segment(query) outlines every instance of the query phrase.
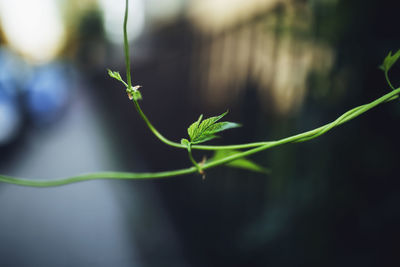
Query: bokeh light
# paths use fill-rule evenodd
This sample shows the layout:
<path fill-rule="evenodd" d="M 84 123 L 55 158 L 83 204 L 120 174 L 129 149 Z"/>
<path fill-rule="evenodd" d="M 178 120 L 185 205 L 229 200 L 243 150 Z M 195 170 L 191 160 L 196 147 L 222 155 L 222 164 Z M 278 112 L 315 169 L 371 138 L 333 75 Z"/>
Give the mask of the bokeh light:
<path fill-rule="evenodd" d="M 54 63 L 39 67 L 35 70 L 31 80 L 27 84 L 25 88 L 26 94 L 25 100 L 26 102 L 28 111 L 34 123 L 39 124 L 44 124 L 53 122 L 61 113 L 67 105 L 68 97 L 68 90 L 71 82 L 61 64 Z"/>
<path fill-rule="evenodd" d="M 124 14 L 125 6 L 125 1 L 99 0 L 99 4 L 103 15 L 103 20 L 106 36 L 108 40 L 114 43 L 123 43 L 123 34 L 121 30 L 123 25 L 123 20 L 120 14 Z M 145 18 L 145 13 L 144 6 L 142 0 L 131 0 L 129 3 L 129 18 L 127 26 L 128 38 L 130 41 L 138 37 L 143 30 L 144 26 Z"/>
<path fill-rule="evenodd" d="M 18 95 L 18 88 L 20 84 L 20 78 L 24 78 L 24 69 L 20 62 L 9 51 L 4 48 L 0 48 L 0 130 L 0 146 L 9 143 L 16 137 L 21 126 L 22 120 L 21 110 L 19 106 Z"/>
<path fill-rule="evenodd" d="M 4 0 L 0 0 L 0 20 L 7 41 L 10 47 L 28 59 L 36 63 L 40 63 L 47 62 L 54 58 L 61 50 L 65 42 L 65 30 L 61 15 L 57 5 L 57 1 L 49 0 L 34 1 L 26 0 L 18 0 L 12 1 Z"/>

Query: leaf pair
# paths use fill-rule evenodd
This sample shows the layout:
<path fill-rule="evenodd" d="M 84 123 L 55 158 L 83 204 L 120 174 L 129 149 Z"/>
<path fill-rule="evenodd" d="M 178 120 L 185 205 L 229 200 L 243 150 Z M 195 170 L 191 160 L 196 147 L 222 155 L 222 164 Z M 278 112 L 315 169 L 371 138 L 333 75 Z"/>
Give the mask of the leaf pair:
<path fill-rule="evenodd" d="M 222 118 L 229 112 L 227 110 L 226 112 L 218 116 L 211 117 L 203 120 L 203 115 L 200 115 L 197 121 L 191 124 L 187 131 L 190 138 L 190 143 L 193 144 L 197 144 L 205 142 L 214 139 L 218 137 L 216 134 L 222 131 L 233 128 L 240 127 L 241 125 L 236 123 L 230 122 L 224 121 L 226 122 L 217 122 Z M 185 139 L 182 139 L 181 144 L 188 145 L 189 141 Z"/>

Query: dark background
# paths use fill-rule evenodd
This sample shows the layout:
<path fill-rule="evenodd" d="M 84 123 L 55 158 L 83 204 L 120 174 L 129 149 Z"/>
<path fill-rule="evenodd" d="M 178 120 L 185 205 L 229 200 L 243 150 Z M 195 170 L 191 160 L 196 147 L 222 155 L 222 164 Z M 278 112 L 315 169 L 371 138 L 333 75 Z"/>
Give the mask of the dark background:
<path fill-rule="evenodd" d="M 146 181 L 91 181 L 58 188 L 36 189 L 0 184 L 0 266 L 394 266 L 398 264 L 400 211 L 398 162 L 400 105 L 397 100 L 378 107 L 314 140 L 304 143 L 286 145 L 259 153 L 250 158 L 273 171 L 268 175 L 221 167 L 207 171 L 205 181 L 198 175 Z M 369 102 L 390 91 L 378 67 L 388 52 L 400 48 L 395 1 L 352 0 L 322 1 L 294 1 L 278 2 L 271 8 L 255 12 L 217 30 L 200 28 L 183 12 L 172 21 L 145 29 L 131 46 L 134 84 L 142 84 L 142 108 L 159 131 L 172 140 L 186 137 L 186 128 L 202 113 L 209 117 L 230 110 L 227 120 L 243 123 L 243 128 L 228 131 L 214 144 L 229 144 L 278 139 L 318 127 L 332 120 L 353 107 Z M 104 170 L 137 171 L 159 171 L 190 166 L 186 153 L 160 143 L 145 127 L 118 82 L 107 77 L 105 68 L 124 71 L 122 46 L 107 42 L 102 26 L 101 14 L 95 9 L 79 17 L 79 26 L 58 60 L 62 62 L 60 84 L 67 84 L 69 92 L 64 105 L 55 111 L 56 116 L 43 122 L 29 108 L 23 89 L 18 92 L 18 102 L 22 115 L 21 126 L 11 139 L 0 146 L 0 169 L 3 174 L 37 178 L 58 178 L 83 172 Z M 260 74 L 272 75 L 271 81 L 264 82 L 252 62 L 264 54 L 264 49 L 272 52 Z M 280 91 L 293 85 L 293 97 L 284 99 L 292 104 L 284 107 L 276 98 Z M 399 83 L 399 67 L 395 66 L 390 75 L 395 86 Z M 281 84 L 275 82 L 282 73 L 288 73 Z M 3 49 L 7 49 L 7 37 L 2 35 Z M 194 154 L 200 160 L 204 153 L 200 151 Z M 302 62 L 310 52 L 312 60 Z M 48 62 L 49 70 L 58 67 Z"/>

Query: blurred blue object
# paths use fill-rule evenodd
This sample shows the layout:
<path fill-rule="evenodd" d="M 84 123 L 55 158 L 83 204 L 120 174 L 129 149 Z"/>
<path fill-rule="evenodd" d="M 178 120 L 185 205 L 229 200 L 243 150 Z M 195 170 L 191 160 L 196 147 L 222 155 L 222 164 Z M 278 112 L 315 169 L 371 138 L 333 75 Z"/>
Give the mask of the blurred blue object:
<path fill-rule="evenodd" d="M 54 63 L 39 67 L 34 71 L 32 77 L 25 87 L 26 93 L 26 104 L 28 113 L 34 124 L 41 125 L 51 123 L 58 119 L 67 105 L 68 101 L 68 92 L 69 84 L 67 72 L 65 67 L 59 63 Z"/>
<path fill-rule="evenodd" d="M 21 125 L 21 114 L 18 101 L 18 78 L 17 74 L 20 69 L 20 63 L 15 56 L 14 56 L 7 50 L 0 47 L 0 145 L 4 145 L 10 142 L 17 135 Z"/>
<path fill-rule="evenodd" d="M 46 125 L 55 121 L 59 118 L 68 103 L 70 76 L 66 65 L 61 63 L 53 63 L 33 68 L 25 63 L 4 47 L 0 47 L 0 146 L 9 143 L 17 137 L 20 131 L 23 121 L 23 116 L 28 116 L 34 125 Z"/>
<path fill-rule="evenodd" d="M 16 98 L 7 92 L 8 90 L 1 81 L 0 84 L 0 145 L 3 145 L 11 141 L 17 134 L 21 124 L 21 116 L 20 111 L 17 104 Z"/>

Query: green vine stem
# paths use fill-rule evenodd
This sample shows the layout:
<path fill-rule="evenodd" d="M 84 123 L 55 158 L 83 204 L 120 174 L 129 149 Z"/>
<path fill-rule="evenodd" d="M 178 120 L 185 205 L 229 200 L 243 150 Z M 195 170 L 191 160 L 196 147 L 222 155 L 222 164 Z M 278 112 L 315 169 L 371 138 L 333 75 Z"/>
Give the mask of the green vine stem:
<path fill-rule="evenodd" d="M 197 163 L 192 154 L 192 151 L 191 146 L 192 146 L 189 142 L 189 146 L 188 144 L 187 149 L 189 158 L 192 163 L 196 168 L 200 174 L 203 174 L 202 167 Z"/>
<path fill-rule="evenodd" d="M 267 144 L 229 156 L 219 160 L 204 163 L 201 168 L 203 170 L 210 169 L 230 162 L 239 158 L 249 156 L 254 154 L 271 148 L 290 143 L 303 142 L 316 138 L 336 127 L 357 117 L 375 107 L 383 103 L 397 99 L 400 92 L 400 87 L 367 104 L 359 106 L 348 111 L 332 122 L 318 128 L 299 134 L 295 135 L 275 141 L 269 142 L 264 142 Z M 0 175 L 0 181 L 2 182 L 24 186 L 39 187 L 46 187 L 59 186 L 84 181 L 99 179 L 148 179 L 165 178 L 195 173 L 198 172 L 198 168 L 194 166 L 189 168 L 170 171 L 147 173 L 111 172 L 101 172 L 53 180 L 37 180 L 17 178 L 9 176 Z"/>
<path fill-rule="evenodd" d="M 0 175 L 0 181 L 3 182 L 22 186 L 35 187 L 52 187 L 65 185 L 74 183 L 79 182 L 92 180 L 113 179 L 117 179 L 121 180 L 128 179 L 147 179 L 164 178 L 178 176 L 187 174 L 196 173 L 198 168 L 192 167 L 190 168 L 177 170 L 152 173 L 144 173 L 122 172 L 102 172 L 85 174 L 66 178 L 50 180 L 43 180 L 25 179 L 12 177 L 10 176 Z"/>
<path fill-rule="evenodd" d="M 126 74 L 128 87 L 129 89 L 132 88 L 131 76 L 130 65 L 130 59 L 129 46 L 127 32 L 128 11 L 129 7 L 129 2 L 130 1 L 126 0 L 125 12 L 124 19 L 123 32 L 124 30 L 124 48 L 125 56 L 126 70 Z"/>
<path fill-rule="evenodd" d="M 161 141 L 170 146 L 188 150 L 189 157 L 194 166 L 184 169 L 159 172 L 132 173 L 130 172 L 103 172 L 81 175 L 65 178 L 50 180 L 38 180 L 18 178 L 4 175 L 0 175 L 0 182 L 24 186 L 39 187 L 48 187 L 65 185 L 77 182 L 99 179 L 148 179 L 165 178 L 190 174 L 198 172 L 204 176 L 204 170 L 223 165 L 240 158 L 252 155 L 259 152 L 275 147 L 290 143 L 296 143 L 308 141 L 318 137 L 326 133 L 336 127 L 357 117 L 375 107 L 383 103 L 398 99 L 400 92 L 400 88 L 395 89 L 391 83 L 388 76 L 388 72 L 390 68 L 400 56 L 400 49 L 393 57 L 390 52 L 381 67 L 385 73 L 385 77 L 390 87 L 394 90 L 367 104 L 356 107 L 346 112 L 330 123 L 312 130 L 275 141 L 261 142 L 223 146 L 195 145 L 190 144 L 190 147 L 167 139 L 153 126 L 142 110 L 138 102 L 138 97 L 132 99 L 136 109 L 139 114 L 153 134 Z M 194 160 L 191 149 L 208 150 L 248 149 L 220 159 L 206 162 L 199 164 Z M 127 33 L 128 5 L 128 0 L 126 0 L 124 23 L 123 29 L 124 33 L 124 44 L 126 68 L 127 84 L 122 80 L 117 72 L 111 72 L 111 76 L 123 82 L 129 92 L 135 92 L 137 87 L 132 88 L 130 68 L 130 60 Z"/>

